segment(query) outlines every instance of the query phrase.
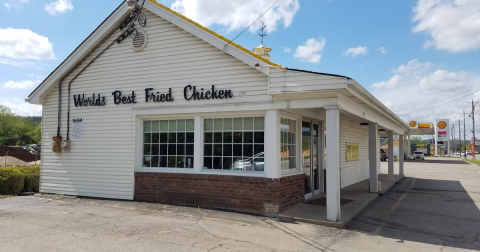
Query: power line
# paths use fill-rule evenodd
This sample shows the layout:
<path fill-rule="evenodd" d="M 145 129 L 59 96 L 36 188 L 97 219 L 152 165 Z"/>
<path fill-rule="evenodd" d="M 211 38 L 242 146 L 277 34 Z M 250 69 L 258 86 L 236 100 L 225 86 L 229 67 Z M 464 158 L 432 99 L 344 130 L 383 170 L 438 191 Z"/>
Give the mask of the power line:
<path fill-rule="evenodd" d="M 275 2 L 263 13 L 253 22 L 245 29 L 239 34 L 234 38 L 228 42 L 225 46 L 223 51 L 226 52 L 226 47 L 231 43 L 237 38 L 241 35 L 247 30 L 255 23 L 266 13 L 277 3 L 280 1 L 278 0 Z"/>
<path fill-rule="evenodd" d="M 452 100 L 448 102 L 438 105 L 422 110 L 407 114 L 397 114 L 400 116 L 410 115 L 426 111 L 427 110 L 428 110 L 441 106 L 448 104 L 452 102 L 454 102 L 461 99 L 473 94 L 477 93 L 479 91 L 475 91 L 475 92 L 467 94 L 467 95 L 461 97 L 454 100 Z"/>

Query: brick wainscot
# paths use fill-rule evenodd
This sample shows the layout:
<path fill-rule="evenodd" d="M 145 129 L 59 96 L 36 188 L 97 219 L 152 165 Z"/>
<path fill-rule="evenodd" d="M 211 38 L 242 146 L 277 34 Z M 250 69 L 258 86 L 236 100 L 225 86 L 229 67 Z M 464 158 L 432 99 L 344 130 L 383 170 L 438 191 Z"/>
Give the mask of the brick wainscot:
<path fill-rule="evenodd" d="M 281 212 L 298 203 L 304 201 L 305 174 L 301 174 L 275 179 L 256 177 L 221 175 L 215 175 L 168 173 L 140 172 L 135 172 L 135 201 L 166 203 L 178 205 L 187 205 L 211 208 L 229 209 L 262 214 L 268 214 Z"/>

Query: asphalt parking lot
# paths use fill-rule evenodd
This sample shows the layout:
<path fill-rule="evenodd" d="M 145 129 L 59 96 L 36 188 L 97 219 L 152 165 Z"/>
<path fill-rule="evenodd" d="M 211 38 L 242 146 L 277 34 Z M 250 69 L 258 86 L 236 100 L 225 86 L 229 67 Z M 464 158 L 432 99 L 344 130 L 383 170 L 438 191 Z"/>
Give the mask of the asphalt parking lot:
<path fill-rule="evenodd" d="M 350 222 L 344 230 L 298 222 L 286 222 L 271 218 L 220 211 L 187 207 L 126 201 L 106 200 L 50 195 L 25 196 L 0 199 L 0 251 L 217 251 L 449 251 L 480 250 L 480 166 L 463 163 L 456 159 L 427 159 L 426 162 L 407 162 L 404 167 L 407 178 L 398 183 L 387 193 L 373 202 Z M 386 163 L 382 161 L 382 171 L 386 171 Z"/>

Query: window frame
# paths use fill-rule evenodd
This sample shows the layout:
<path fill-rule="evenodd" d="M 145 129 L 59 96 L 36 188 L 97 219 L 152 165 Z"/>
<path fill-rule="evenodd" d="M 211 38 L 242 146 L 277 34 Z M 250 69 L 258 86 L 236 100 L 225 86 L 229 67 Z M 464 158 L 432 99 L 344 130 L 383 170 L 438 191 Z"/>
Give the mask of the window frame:
<path fill-rule="evenodd" d="M 202 144 L 201 153 L 201 173 L 226 175 L 259 176 L 265 177 L 265 165 L 263 171 L 234 170 L 214 169 L 204 169 L 204 160 L 205 156 L 204 149 L 205 141 L 204 137 L 205 131 L 205 120 L 212 119 L 222 119 L 229 118 L 236 119 L 234 118 L 257 117 L 262 117 L 264 121 L 264 127 L 263 132 L 265 135 L 265 116 L 266 118 L 265 112 L 261 113 L 235 113 L 235 115 L 209 115 L 201 117 L 201 146 Z M 264 139 L 264 150 L 266 144 Z M 242 127 L 242 133 L 244 130 Z M 244 144 L 242 141 L 242 146 Z M 222 143 L 223 146 L 223 140 Z M 265 155 L 264 158 L 265 161 Z"/>
<path fill-rule="evenodd" d="M 302 116 L 289 113 L 285 112 L 281 112 L 280 115 L 280 119 L 279 123 L 281 124 L 281 118 L 289 119 L 290 120 L 294 120 L 296 123 L 296 133 L 295 131 L 296 137 L 295 141 L 296 145 L 296 157 L 295 155 L 296 161 L 296 168 L 293 169 L 283 170 L 279 167 L 282 177 L 289 175 L 297 174 L 302 172 L 301 169 L 301 164 L 299 154 L 300 154 L 302 150 L 301 149 L 301 137 L 298 137 L 302 135 L 301 129 L 301 125 L 303 118 Z M 281 133 L 280 124 L 279 126 L 279 131 L 278 135 L 279 139 L 279 144 L 281 141 Z M 280 156 L 280 161 L 281 161 L 281 157 Z"/>
<path fill-rule="evenodd" d="M 260 177 L 266 177 L 265 169 L 262 171 L 249 171 L 225 170 L 203 169 L 204 149 L 204 119 L 225 118 L 248 117 L 263 117 L 265 121 L 266 113 L 265 109 L 260 111 L 246 111 L 224 112 L 207 112 L 192 114 L 194 113 L 164 114 L 166 115 L 156 114 L 152 112 L 159 113 L 155 111 L 145 114 L 136 114 L 133 120 L 134 128 L 134 170 L 136 172 L 147 172 L 170 173 L 195 174 L 228 175 L 237 176 Z M 193 169 L 178 168 L 142 167 L 143 161 L 143 121 L 148 120 L 174 120 L 177 119 L 194 119 L 194 140 L 194 164 Z"/>
<path fill-rule="evenodd" d="M 141 115 L 136 117 L 135 130 L 135 169 L 136 172 L 154 172 L 177 173 L 194 173 L 195 167 L 195 158 L 197 150 L 196 141 L 197 137 L 195 125 L 196 120 L 196 116 L 191 114 L 180 114 L 178 115 L 170 115 L 166 116 L 158 115 Z M 167 120 L 188 120 L 190 119 L 194 120 L 194 147 L 193 164 L 193 168 L 181 168 L 159 167 L 143 167 L 143 131 L 143 125 L 144 121 Z"/>
<path fill-rule="evenodd" d="M 181 169 L 192 170 L 194 169 L 195 151 L 195 118 L 186 118 L 180 117 L 182 118 L 146 118 L 141 120 L 139 131 L 141 131 L 140 136 L 141 139 L 139 140 L 141 143 L 139 152 L 141 157 L 140 162 L 140 166 L 142 170 L 149 169 L 169 169 L 174 170 Z M 193 131 L 187 131 L 186 128 L 183 132 L 187 133 L 188 132 L 193 132 L 194 134 L 194 142 L 190 144 L 193 145 L 193 155 L 190 155 L 193 157 L 192 162 L 192 168 L 184 167 L 185 168 L 177 167 L 145 167 L 143 166 L 144 158 L 144 150 L 145 144 L 152 144 L 151 142 L 149 143 L 145 143 L 143 138 L 145 133 L 143 130 L 144 123 L 150 121 L 150 122 L 155 121 L 175 121 L 182 120 L 193 120 L 193 122 L 194 126 Z M 177 158 L 180 155 L 177 154 L 173 155 L 166 155 L 167 157 L 174 156 Z M 177 148 L 178 143 L 175 143 L 176 150 Z M 187 156 L 186 152 L 183 156 Z M 176 129 L 175 133 L 179 132 Z M 163 155 L 158 155 L 159 158 Z M 170 131 L 165 132 L 169 134 Z M 156 155 L 149 155 L 152 156 L 158 156 Z M 184 144 L 187 145 L 186 141 Z M 167 147 L 168 149 L 168 144 Z"/>

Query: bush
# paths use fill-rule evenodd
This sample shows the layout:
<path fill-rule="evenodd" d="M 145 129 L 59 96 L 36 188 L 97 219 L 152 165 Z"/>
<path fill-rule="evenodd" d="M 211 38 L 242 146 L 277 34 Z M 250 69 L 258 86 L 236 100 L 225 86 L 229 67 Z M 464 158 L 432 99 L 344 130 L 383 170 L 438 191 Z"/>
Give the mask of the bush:
<path fill-rule="evenodd" d="M 40 165 L 34 165 L 36 166 L 22 167 L 18 167 L 17 169 L 22 172 L 25 176 L 24 183 L 24 189 L 29 189 L 34 192 L 38 192 L 39 190 L 40 170 Z"/>
<path fill-rule="evenodd" d="M 3 167 L 5 168 L 0 168 L 0 194 L 18 194 L 24 187 L 24 185 L 25 175 L 17 169 L 12 167 Z"/>

